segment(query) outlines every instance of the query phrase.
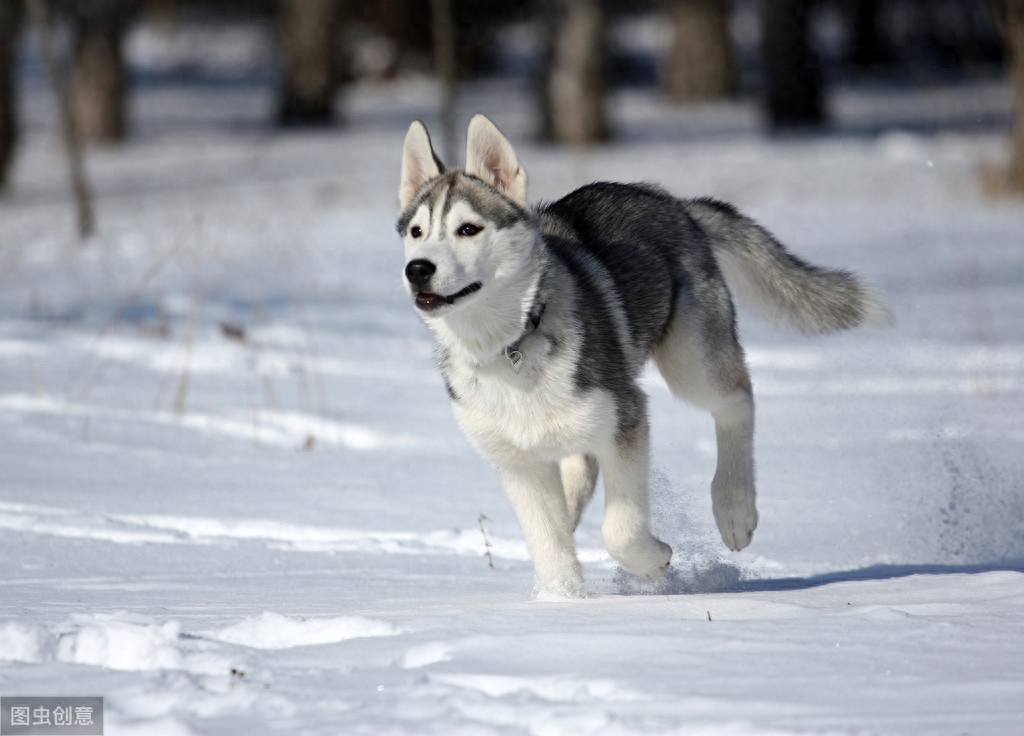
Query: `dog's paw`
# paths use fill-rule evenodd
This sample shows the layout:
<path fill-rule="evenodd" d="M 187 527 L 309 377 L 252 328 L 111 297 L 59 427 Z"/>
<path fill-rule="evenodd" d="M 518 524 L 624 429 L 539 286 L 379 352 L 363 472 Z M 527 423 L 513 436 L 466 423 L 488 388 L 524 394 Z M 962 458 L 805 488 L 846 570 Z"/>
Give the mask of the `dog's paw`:
<path fill-rule="evenodd" d="M 625 549 L 608 550 L 626 571 L 648 580 L 656 580 L 664 576 L 669 567 L 672 555 L 672 550 L 670 546 L 653 537 L 648 536 L 644 543 L 634 543 Z"/>
<path fill-rule="evenodd" d="M 727 503 L 713 502 L 713 510 L 715 519 L 724 543 L 732 550 L 737 551 L 741 550 L 749 545 L 758 522 L 758 515 L 752 493 L 737 502 Z"/>
<path fill-rule="evenodd" d="M 582 577 L 562 579 L 542 583 L 538 582 L 535 592 L 535 599 L 544 602 L 578 599 L 583 599 L 587 597 L 585 585 Z"/>

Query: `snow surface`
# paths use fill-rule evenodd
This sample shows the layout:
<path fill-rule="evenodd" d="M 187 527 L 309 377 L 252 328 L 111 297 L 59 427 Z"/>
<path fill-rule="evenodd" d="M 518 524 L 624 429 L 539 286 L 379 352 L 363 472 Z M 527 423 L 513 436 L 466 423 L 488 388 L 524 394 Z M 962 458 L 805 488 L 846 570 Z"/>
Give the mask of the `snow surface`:
<path fill-rule="evenodd" d="M 676 551 L 668 579 L 647 585 L 618 570 L 600 545 L 600 497 L 583 520 L 578 539 L 591 598 L 573 602 L 532 600 L 533 572 L 514 517 L 493 475 L 458 432 L 431 361 L 431 343 L 400 289 L 401 250 L 393 229 L 401 138 L 411 118 L 436 119 L 430 83 L 413 80 L 348 92 L 345 127 L 326 133 L 277 134 L 263 123 L 272 106 L 271 89 L 149 86 L 132 97 L 136 135 L 126 147 L 89 153 L 101 233 L 84 248 L 76 244 L 46 91 L 27 89 L 25 140 L 0 220 L 0 693 L 103 695 L 109 734 L 1015 734 L 1024 726 L 1024 207 L 982 197 L 976 169 L 1005 155 L 1002 131 L 970 124 L 1010 110 L 1003 84 L 900 92 L 849 90 L 838 95 L 836 131 L 823 137 L 766 138 L 749 102 L 676 111 L 641 90 L 615 96 L 618 144 L 583 152 L 533 145 L 524 89 L 509 81 L 465 89 L 460 119 L 484 110 L 511 136 L 530 175 L 532 198 L 550 198 L 593 179 L 653 180 L 684 196 L 713 195 L 736 203 L 811 261 L 858 269 L 887 296 L 897 326 L 816 340 L 774 331 L 745 314 L 741 322 L 758 400 L 759 528 L 748 551 L 728 553 L 713 527 L 708 488 L 715 460 L 711 419 L 675 401 L 653 371 L 646 380 L 652 404 L 654 526 Z"/>

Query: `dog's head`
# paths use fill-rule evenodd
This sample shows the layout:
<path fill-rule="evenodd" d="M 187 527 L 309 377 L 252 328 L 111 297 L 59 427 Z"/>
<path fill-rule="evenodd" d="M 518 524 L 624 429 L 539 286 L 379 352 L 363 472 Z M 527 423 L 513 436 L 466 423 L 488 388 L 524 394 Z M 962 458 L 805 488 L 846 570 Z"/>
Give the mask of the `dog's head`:
<path fill-rule="evenodd" d="M 526 205 L 526 175 L 508 141 L 487 118 L 479 114 L 473 117 L 468 128 L 466 169 L 447 171 L 433 150 L 426 128 L 419 120 L 411 124 L 404 143 L 399 197 L 403 212 L 396 226 L 405 246 L 404 282 L 419 312 L 425 317 L 442 317 L 484 296 L 510 273 L 521 272 L 526 257 L 514 228 L 529 227 L 532 221 Z"/>

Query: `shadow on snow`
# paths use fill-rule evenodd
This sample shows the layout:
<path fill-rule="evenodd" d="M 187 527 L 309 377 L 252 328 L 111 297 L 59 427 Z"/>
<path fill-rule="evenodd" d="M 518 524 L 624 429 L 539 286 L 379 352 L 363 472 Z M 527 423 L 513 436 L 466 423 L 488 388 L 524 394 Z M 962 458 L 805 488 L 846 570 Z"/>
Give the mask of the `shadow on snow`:
<path fill-rule="evenodd" d="M 728 562 L 717 562 L 707 567 L 690 570 L 671 568 L 665 577 L 658 581 L 643 580 L 619 569 L 612 582 L 620 595 L 666 595 L 786 591 L 811 589 L 836 583 L 892 580 L 914 576 L 926 576 L 973 574 L 1005 571 L 1024 573 L 1024 558 L 987 563 L 958 565 L 944 564 L 881 564 L 856 569 L 836 571 L 801 577 L 761 578 L 744 578 L 740 568 Z"/>

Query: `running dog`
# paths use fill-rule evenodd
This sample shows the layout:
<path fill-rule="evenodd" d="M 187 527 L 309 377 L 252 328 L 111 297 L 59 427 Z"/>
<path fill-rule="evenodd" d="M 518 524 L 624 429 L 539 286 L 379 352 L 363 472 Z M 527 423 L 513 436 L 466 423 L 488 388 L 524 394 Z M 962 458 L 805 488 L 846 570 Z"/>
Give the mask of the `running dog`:
<path fill-rule="evenodd" d="M 727 204 L 709 198 L 682 200 L 648 184 L 593 183 L 550 204 L 528 205 L 526 175 L 510 143 L 486 117 L 477 114 L 469 124 L 465 169 L 447 170 L 433 151 L 426 128 L 418 120 L 410 126 L 403 148 L 398 229 L 405 248 L 404 282 L 416 311 L 436 338 L 436 358 L 459 425 L 476 448 L 493 463 L 520 522 L 535 567 L 539 591 L 558 596 L 584 597 L 586 588 L 574 544 L 574 530 L 593 493 L 600 468 L 605 486 L 604 545 L 625 570 L 653 580 L 666 572 L 673 551 L 650 533 L 648 500 L 649 432 L 646 397 L 637 380 L 652 357 L 674 395 L 709 412 L 715 420 L 718 456 L 711 490 L 714 516 L 725 545 L 736 551 L 748 546 L 757 525 L 753 453 L 754 411 L 751 383 L 737 335 L 732 293 L 772 320 L 812 333 L 829 333 L 887 319 L 887 312 L 869 289 L 852 273 L 815 267 L 790 254 L 771 234 Z"/>

